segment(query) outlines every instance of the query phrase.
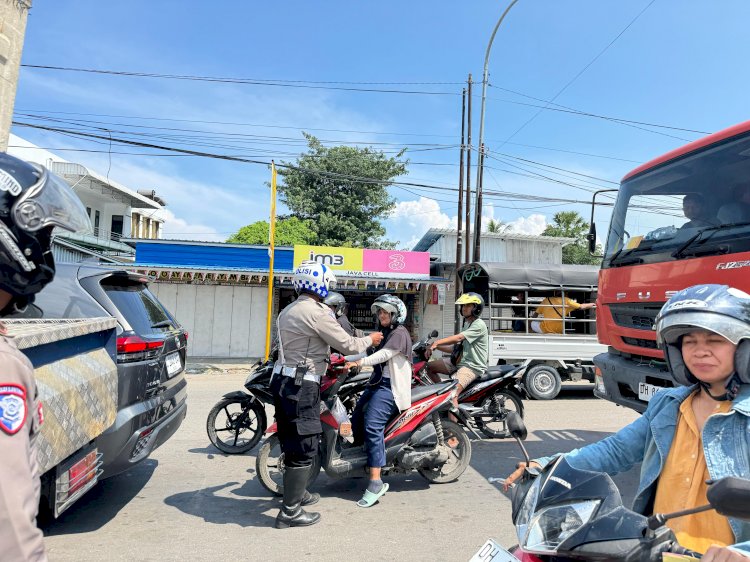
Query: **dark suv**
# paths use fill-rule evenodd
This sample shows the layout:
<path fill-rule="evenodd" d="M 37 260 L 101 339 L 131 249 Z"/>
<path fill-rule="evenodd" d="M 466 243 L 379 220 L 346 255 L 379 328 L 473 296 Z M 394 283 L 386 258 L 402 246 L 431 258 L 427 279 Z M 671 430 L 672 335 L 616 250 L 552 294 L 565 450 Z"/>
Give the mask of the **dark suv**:
<path fill-rule="evenodd" d="M 118 412 L 114 424 L 93 442 L 102 454 L 102 479 L 124 471 L 141 461 L 176 432 L 186 415 L 187 384 L 184 373 L 188 335 L 147 287 L 147 277 L 123 270 L 95 265 L 58 263 L 55 279 L 36 297 L 35 306 L 41 310 L 44 318 L 83 318 L 113 316 L 117 321 Z"/>

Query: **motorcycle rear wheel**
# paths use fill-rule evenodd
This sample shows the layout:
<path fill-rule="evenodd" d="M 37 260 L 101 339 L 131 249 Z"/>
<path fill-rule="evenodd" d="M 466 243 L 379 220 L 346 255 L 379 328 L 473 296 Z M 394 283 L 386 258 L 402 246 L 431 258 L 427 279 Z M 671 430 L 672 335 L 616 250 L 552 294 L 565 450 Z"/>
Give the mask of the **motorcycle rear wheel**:
<path fill-rule="evenodd" d="M 419 474 L 430 482 L 439 484 L 452 482 L 458 479 L 470 464 L 471 456 L 471 442 L 464 430 L 458 424 L 446 419 L 442 419 L 441 421 L 445 438 L 447 445 L 454 437 L 458 443 L 454 446 L 450 446 L 451 450 L 451 457 L 443 466 L 434 469 L 423 467 L 418 469 Z"/>
<path fill-rule="evenodd" d="M 489 438 L 496 438 L 500 439 L 507 438 L 511 436 L 507 426 L 507 415 L 511 412 L 517 412 L 523 419 L 524 411 L 521 397 L 514 393 L 507 390 L 498 390 L 483 401 L 482 406 L 488 409 L 492 413 L 488 415 L 476 416 L 473 419 L 478 429 Z"/>
<path fill-rule="evenodd" d="M 280 446 L 280 440 L 275 433 L 265 441 L 259 450 L 256 460 L 256 472 L 260 482 L 263 487 L 274 495 L 279 496 L 283 496 L 283 475 L 285 471 L 284 456 Z M 319 475 L 321 467 L 320 456 L 318 453 L 313 460 L 312 469 L 308 483 L 308 487 L 312 485 Z"/>
<path fill-rule="evenodd" d="M 249 451 L 257 445 L 266 429 L 267 420 L 265 410 L 262 404 L 255 400 L 236 398 L 225 398 L 218 402 L 209 412 L 206 423 L 207 434 L 212 444 L 221 451 L 228 454 L 242 454 Z"/>

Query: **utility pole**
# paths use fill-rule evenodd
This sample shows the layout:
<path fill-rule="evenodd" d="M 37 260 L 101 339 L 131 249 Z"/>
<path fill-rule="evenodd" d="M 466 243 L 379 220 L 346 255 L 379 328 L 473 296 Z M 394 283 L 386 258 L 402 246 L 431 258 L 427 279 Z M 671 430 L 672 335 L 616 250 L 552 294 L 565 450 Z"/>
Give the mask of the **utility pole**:
<path fill-rule="evenodd" d="M 472 112 L 472 75 L 468 74 L 468 85 L 467 94 L 468 98 L 467 105 L 467 138 L 466 161 L 467 165 L 466 170 L 466 186 L 465 209 L 465 264 L 471 263 L 470 249 L 471 243 L 470 229 L 471 185 L 471 159 L 472 147 L 471 134 Z"/>
<path fill-rule="evenodd" d="M 481 231 L 481 179 L 483 175 L 484 147 L 483 140 L 486 97 L 486 93 L 488 82 L 488 76 L 489 58 L 493 42 L 496 34 L 502 22 L 510 10 L 518 0 L 512 0 L 501 16 L 494 28 L 487 46 L 484 63 L 480 117 L 480 124 L 478 144 L 480 152 L 477 170 L 477 202 L 475 228 L 475 238 L 474 261 L 478 261 L 480 257 L 479 252 L 479 242 Z"/>
<path fill-rule="evenodd" d="M 456 273 L 455 290 L 455 299 L 457 300 L 460 295 L 460 281 L 458 275 L 458 270 L 460 269 L 462 256 L 462 226 L 464 166 L 465 142 L 466 106 L 466 101 L 467 91 L 464 87 L 462 94 L 462 118 L 461 135 L 460 154 L 459 177 L 458 202 L 457 219 L 457 238 L 455 268 Z M 460 325 L 458 316 L 455 317 L 455 329 L 457 333 L 460 328 Z M 467 239 L 466 243 L 468 247 L 469 242 Z"/>
<path fill-rule="evenodd" d="M 483 174 L 485 154 L 485 147 L 483 143 L 479 147 L 478 168 L 479 170 L 476 191 L 477 202 L 475 210 L 476 214 L 476 218 L 474 234 L 474 261 L 478 263 L 481 259 L 481 216 L 483 204 Z"/>

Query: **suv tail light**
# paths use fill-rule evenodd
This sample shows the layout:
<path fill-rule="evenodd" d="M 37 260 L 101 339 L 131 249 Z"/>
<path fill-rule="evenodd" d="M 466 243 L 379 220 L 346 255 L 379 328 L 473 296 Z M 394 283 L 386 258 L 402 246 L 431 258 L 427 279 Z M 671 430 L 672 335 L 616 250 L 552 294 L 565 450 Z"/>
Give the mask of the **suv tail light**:
<path fill-rule="evenodd" d="M 118 362 L 130 362 L 153 358 L 157 356 L 164 345 L 164 341 L 147 341 L 137 335 L 124 333 L 117 338 L 117 358 Z"/>

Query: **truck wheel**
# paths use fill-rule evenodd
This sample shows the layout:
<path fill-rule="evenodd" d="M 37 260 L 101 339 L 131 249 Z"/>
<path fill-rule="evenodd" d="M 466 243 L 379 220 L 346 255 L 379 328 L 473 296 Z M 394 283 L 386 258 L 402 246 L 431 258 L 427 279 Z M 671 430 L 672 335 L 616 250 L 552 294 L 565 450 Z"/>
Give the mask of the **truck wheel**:
<path fill-rule="evenodd" d="M 554 398 L 559 394 L 561 387 L 561 381 L 560 376 L 556 369 L 548 365 L 540 364 L 532 367 L 528 370 L 524 377 L 524 384 L 526 391 L 531 398 L 539 400 L 550 400 Z"/>

